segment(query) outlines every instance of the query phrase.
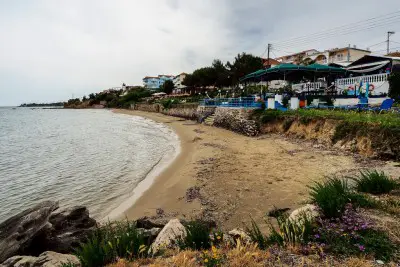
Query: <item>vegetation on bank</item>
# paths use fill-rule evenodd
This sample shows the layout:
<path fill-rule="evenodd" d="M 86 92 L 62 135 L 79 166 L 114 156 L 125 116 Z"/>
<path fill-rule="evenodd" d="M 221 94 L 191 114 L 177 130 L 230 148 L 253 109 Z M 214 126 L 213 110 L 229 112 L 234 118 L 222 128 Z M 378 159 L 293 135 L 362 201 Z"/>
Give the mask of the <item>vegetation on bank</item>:
<path fill-rule="evenodd" d="M 246 228 L 251 242 L 247 244 L 245 239 L 229 240 L 224 233 L 211 229 L 208 224 L 198 220 L 184 223 L 188 236 L 175 241 L 175 249 L 166 248 L 154 257 L 150 248 L 152 242 L 137 229 L 135 223 L 127 221 L 114 224 L 108 224 L 100 229 L 77 250 L 76 254 L 84 267 L 101 266 L 116 263 L 109 266 L 140 266 L 144 265 L 159 266 L 272 266 L 276 264 L 296 266 L 303 266 L 306 262 L 314 266 L 328 264 L 338 266 L 362 266 L 359 264 L 368 264 L 372 261 L 387 262 L 399 260 L 400 226 L 396 226 L 397 232 L 380 227 L 376 222 L 368 216 L 364 209 L 376 209 L 387 212 L 383 201 L 369 197 L 369 193 L 383 195 L 399 188 L 399 180 L 394 180 L 383 173 L 371 171 L 362 173 L 357 177 L 342 179 L 334 177 L 322 182 L 316 182 L 310 186 L 310 202 L 315 205 L 314 210 L 304 210 L 293 217 L 284 212 L 274 212 L 276 224 L 265 217 L 270 230 L 268 234 L 262 232 L 254 221 Z M 391 213 L 400 214 L 400 200 L 396 206 L 392 203 Z M 348 184 L 348 180 L 357 181 L 353 187 Z"/>
<path fill-rule="evenodd" d="M 55 102 L 53 103 L 25 103 L 20 105 L 20 107 L 61 107 L 65 104 L 62 102 Z"/>

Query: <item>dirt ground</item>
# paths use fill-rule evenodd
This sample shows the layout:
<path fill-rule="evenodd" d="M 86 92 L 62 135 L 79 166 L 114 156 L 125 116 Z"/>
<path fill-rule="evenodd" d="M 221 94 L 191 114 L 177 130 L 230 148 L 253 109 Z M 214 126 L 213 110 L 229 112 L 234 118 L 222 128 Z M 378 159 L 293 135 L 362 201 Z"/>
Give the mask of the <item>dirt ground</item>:
<path fill-rule="evenodd" d="M 321 180 L 328 176 L 336 175 L 343 176 L 356 174 L 360 169 L 381 169 L 396 177 L 400 177 L 400 169 L 394 162 L 383 162 L 369 159 L 326 148 L 321 145 L 298 140 L 288 139 L 283 136 L 273 135 L 265 135 L 257 137 L 247 137 L 219 128 L 207 126 L 157 113 L 151 113 L 121 110 L 115 112 L 141 116 L 160 122 L 165 123 L 174 129 L 181 138 L 182 152 L 175 161 L 163 174 L 158 177 L 150 189 L 145 192 L 122 216 L 134 219 L 143 216 L 167 219 L 171 217 L 190 218 L 201 215 L 207 218 L 215 220 L 220 228 L 227 230 L 248 225 L 252 217 L 257 223 L 262 223 L 267 212 L 275 207 L 294 209 L 300 206 L 308 200 L 308 186 L 315 181 Z"/>

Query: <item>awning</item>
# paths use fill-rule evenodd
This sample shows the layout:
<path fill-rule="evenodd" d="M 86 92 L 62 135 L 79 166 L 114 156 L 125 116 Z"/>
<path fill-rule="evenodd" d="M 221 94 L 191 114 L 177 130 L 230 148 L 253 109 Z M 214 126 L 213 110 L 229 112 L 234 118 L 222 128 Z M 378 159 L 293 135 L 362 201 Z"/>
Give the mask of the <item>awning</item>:
<path fill-rule="evenodd" d="M 350 70 L 357 69 L 367 67 L 380 65 L 384 65 L 383 66 L 391 62 L 389 61 L 391 60 L 384 60 L 386 61 L 382 61 L 370 63 L 365 64 L 357 65 L 350 67 L 349 67 L 345 69 Z"/>

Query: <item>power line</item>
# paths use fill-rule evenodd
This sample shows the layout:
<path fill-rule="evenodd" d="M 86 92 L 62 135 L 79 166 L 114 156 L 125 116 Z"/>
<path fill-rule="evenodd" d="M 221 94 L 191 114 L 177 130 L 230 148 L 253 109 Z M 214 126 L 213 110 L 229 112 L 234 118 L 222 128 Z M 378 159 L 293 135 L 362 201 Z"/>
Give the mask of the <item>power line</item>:
<path fill-rule="evenodd" d="M 351 25 L 354 29 L 354 27 L 364 26 L 366 25 L 360 25 L 356 26 L 356 25 L 361 23 L 365 24 L 366 22 L 370 23 L 374 23 L 381 22 L 380 20 L 389 20 L 387 19 L 395 18 L 400 14 L 400 10 L 395 12 L 394 12 L 375 17 L 368 19 L 355 22 L 336 27 L 311 34 L 289 39 L 279 42 L 280 41 L 274 42 L 281 44 L 290 43 L 307 38 L 314 37 L 322 35 L 332 33 L 330 32 L 335 32 L 339 30 L 348 29 Z M 388 17 L 386 17 L 390 15 L 394 15 L 395 16 Z"/>
<path fill-rule="evenodd" d="M 389 42 L 400 44 L 400 42 L 392 41 Z"/>
<path fill-rule="evenodd" d="M 367 46 L 369 48 L 382 44 L 386 43 L 386 41 L 384 41 L 373 45 Z"/>
<path fill-rule="evenodd" d="M 341 31 L 343 32 L 328 35 L 319 37 L 320 38 L 311 38 L 311 37 L 307 40 L 302 41 L 294 42 L 290 44 L 285 44 L 283 45 L 275 43 L 274 45 L 283 48 L 288 48 L 294 46 L 302 46 L 318 41 L 342 35 L 346 35 L 375 28 L 389 25 L 391 24 L 400 22 L 400 16 L 396 21 L 392 21 L 374 25 L 369 27 L 356 29 L 348 31 Z"/>
<path fill-rule="evenodd" d="M 381 52 L 381 51 L 386 52 L 387 52 L 387 49 L 384 49 L 380 50 L 372 51 L 372 53 Z M 391 50 L 396 49 L 400 49 L 400 47 L 395 47 L 391 48 Z"/>

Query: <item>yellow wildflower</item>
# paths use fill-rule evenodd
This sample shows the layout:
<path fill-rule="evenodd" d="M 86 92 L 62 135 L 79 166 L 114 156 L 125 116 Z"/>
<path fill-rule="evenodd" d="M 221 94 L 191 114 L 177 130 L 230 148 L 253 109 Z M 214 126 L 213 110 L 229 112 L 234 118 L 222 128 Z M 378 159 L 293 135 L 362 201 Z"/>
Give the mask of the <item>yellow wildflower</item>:
<path fill-rule="evenodd" d="M 222 238 L 219 236 L 217 236 L 217 239 L 220 240 Z"/>
<path fill-rule="evenodd" d="M 204 258 L 204 262 L 207 263 L 208 261 L 207 257 L 205 260 Z"/>

